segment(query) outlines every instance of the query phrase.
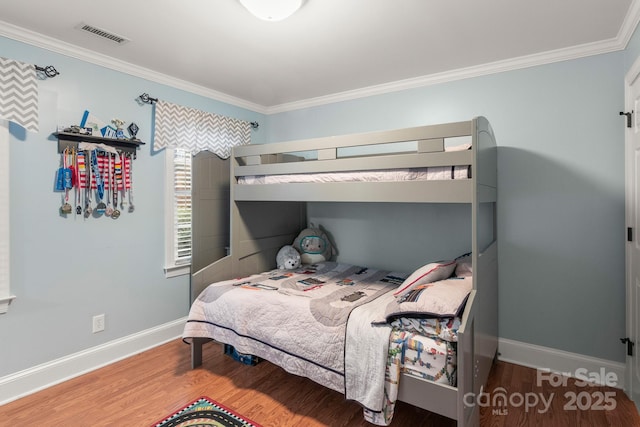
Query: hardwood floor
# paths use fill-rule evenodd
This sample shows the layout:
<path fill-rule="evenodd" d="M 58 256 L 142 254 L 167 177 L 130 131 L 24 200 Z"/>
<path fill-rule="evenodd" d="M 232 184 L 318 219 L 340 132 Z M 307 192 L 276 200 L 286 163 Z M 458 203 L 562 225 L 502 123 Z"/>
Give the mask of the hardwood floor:
<path fill-rule="evenodd" d="M 0 426 L 55 426 L 92 427 L 109 426 L 146 427 L 202 395 L 207 396 L 267 427 L 288 426 L 310 427 L 319 426 L 372 426 L 362 420 L 362 411 L 358 404 L 345 401 L 342 395 L 318 385 L 307 379 L 288 374 L 281 369 L 267 362 L 252 366 L 243 365 L 223 355 L 222 346 L 213 343 L 205 345 L 203 353 L 203 367 L 190 370 L 189 347 L 178 339 L 164 345 L 10 403 L 0 406 Z M 486 390 L 491 401 L 500 393 L 507 395 L 507 404 L 490 405 L 481 400 L 481 426 L 503 427 L 522 426 L 640 426 L 640 418 L 635 406 L 620 389 L 596 386 L 582 386 L 569 378 L 565 386 L 552 387 L 547 380 L 538 384 L 535 370 L 499 361 L 494 367 Z M 392 426 L 455 426 L 453 421 L 399 402 Z"/>

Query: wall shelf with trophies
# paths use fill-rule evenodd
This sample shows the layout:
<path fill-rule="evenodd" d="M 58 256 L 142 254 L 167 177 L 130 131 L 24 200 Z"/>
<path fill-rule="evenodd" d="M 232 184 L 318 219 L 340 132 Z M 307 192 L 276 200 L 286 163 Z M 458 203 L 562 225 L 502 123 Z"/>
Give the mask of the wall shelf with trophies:
<path fill-rule="evenodd" d="M 94 143 L 98 144 L 102 143 L 109 146 L 112 146 L 125 153 L 131 153 L 135 156 L 138 146 L 146 144 L 140 140 L 136 139 L 110 138 L 91 135 L 87 135 L 78 133 L 62 132 L 55 132 L 52 134 L 58 138 L 58 152 L 61 153 L 70 148 L 77 149 L 80 142 Z"/>

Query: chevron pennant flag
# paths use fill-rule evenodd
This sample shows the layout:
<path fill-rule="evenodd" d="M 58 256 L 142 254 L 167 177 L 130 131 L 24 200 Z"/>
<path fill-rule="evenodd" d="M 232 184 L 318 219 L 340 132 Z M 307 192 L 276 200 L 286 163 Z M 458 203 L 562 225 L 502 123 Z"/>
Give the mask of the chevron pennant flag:
<path fill-rule="evenodd" d="M 38 97 L 38 87 L 36 79 L 36 71 L 34 65 L 0 57 L 0 118 L 16 123 L 28 130 L 36 132 L 39 130 Z"/>
<path fill-rule="evenodd" d="M 179 148 L 190 152 L 194 155 L 201 151 L 208 150 L 225 159 L 231 155 L 231 147 L 239 145 L 246 145 L 250 143 L 251 133 L 251 126 L 249 122 L 170 103 L 158 100 L 155 106 L 155 127 L 154 150 L 159 150 L 168 147 Z"/>

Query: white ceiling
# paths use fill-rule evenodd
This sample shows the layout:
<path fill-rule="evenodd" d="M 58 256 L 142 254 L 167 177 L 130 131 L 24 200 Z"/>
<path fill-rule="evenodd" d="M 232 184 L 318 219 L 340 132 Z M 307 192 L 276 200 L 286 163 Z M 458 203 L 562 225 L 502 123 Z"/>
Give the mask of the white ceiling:
<path fill-rule="evenodd" d="M 0 34 L 5 36 L 198 93 L 261 112 L 270 113 L 316 104 L 538 64 L 623 49 L 631 36 L 640 16 L 639 0 L 308 0 L 294 16 L 282 22 L 264 22 L 249 14 L 237 0 L 93 0 L 0 0 Z M 121 45 L 75 29 L 82 22 L 128 38 L 129 42 Z"/>

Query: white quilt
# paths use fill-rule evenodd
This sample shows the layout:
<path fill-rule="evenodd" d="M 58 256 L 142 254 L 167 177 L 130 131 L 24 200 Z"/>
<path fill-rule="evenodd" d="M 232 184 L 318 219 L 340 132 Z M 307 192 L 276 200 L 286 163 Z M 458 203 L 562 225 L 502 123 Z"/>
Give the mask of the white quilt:
<path fill-rule="evenodd" d="M 232 345 L 241 353 L 252 354 L 271 361 L 291 373 L 304 376 L 337 391 L 371 409 L 382 403 L 384 383 L 384 371 L 390 329 L 386 326 L 371 326 L 371 320 L 386 308 L 388 298 L 407 275 L 330 262 L 326 262 L 292 271 L 278 270 L 245 278 L 211 284 L 193 303 L 182 338 L 205 337 Z M 347 333 L 347 320 L 361 331 Z M 370 366 L 379 366 L 375 375 L 370 370 Z"/>
<path fill-rule="evenodd" d="M 391 325 L 383 324 L 371 325 L 374 320 L 394 298 L 392 291 L 369 303 L 354 309 L 347 326 L 347 336 L 345 344 L 345 398 L 357 401 L 370 411 L 378 412 L 383 411 L 385 378 L 385 374 L 391 329 Z"/>

